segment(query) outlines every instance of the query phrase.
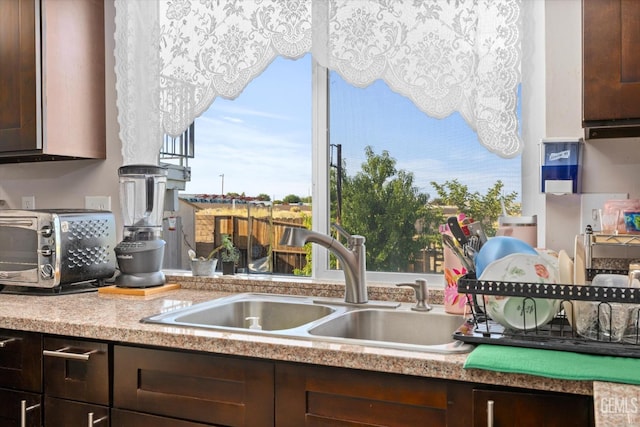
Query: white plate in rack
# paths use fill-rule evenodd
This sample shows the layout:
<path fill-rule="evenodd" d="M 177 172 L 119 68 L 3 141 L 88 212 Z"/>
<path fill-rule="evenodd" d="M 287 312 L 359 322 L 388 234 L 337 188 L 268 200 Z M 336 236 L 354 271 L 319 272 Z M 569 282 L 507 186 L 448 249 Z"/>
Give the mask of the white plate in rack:
<path fill-rule="evenodd" d="M 586 257 L 583 239 L 582 235 L 577 235 L 575 239 L 574 252 L 574 271 L 573 276 L 574 284 L 579 285 L 586 285 Z"/>
<path fill-rule="evenodd" d="M 511 296 L 486 295 L 485 300 L 488 314 L 496 321 L 505 327 L 518 330 L 530 330 L 535 329 L 551 321 L 559 311 L 560 301 L 555 299 L 541 298 L 527 298 Z M 538 283 L 551 284 L 558 283 L 558 269 L 551 266 L 541 255 L 525 254 L 513 254 L 495 261 L 488 265 L 483 272 L 479 280 L 527 283 Z"/>
<path fill-rule="evenodd" d="M 559 271 L 559 283 L 564 284 L 574 284 L 574 263 L 568 253 L 564 250 L 560 250 L 558 255 Z M 569 323 L 573 326 L 573 305 L 576 302 L 562 302 L 566 317 Z"/>

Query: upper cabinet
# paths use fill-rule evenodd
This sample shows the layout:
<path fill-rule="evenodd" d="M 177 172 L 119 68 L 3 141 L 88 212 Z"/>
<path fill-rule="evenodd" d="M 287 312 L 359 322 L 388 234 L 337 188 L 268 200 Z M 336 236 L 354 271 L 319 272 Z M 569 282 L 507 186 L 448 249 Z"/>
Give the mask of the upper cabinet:
<path fill-rule="evenodd" d="M 583 125 L 586 129 L 586 138 L 606 138 L 640 136 L 640 26 L 640 3 L 636 0 L 582 0 L 583 16 Z"/>
<path fill-rule="evenodd" d="M 106 158 L 105 113 L 105 67 L 104 0 L 14 0 L 0 2 L 0 163 L 81 158 L 102 159 Z"/>

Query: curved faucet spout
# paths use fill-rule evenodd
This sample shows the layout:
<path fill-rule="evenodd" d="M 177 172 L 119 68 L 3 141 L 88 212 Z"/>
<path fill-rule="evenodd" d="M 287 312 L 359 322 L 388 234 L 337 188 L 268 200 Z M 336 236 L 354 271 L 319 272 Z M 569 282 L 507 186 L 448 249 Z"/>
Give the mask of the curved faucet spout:
<path fill-rule="evenodd" d="M 353 304 L 362 304 L 368 302 L 368 297 L 366 285 L 366 258 L 365 237 L 356 235 L 349 235 L 347 239 L 348 248 L 343 245 L 333 237 L 303 228 L 287 227 L 284 230 L 280 243 L 281 245 L 294 246 L 300 247 L 307 243 L 316 243 L 333 253 L 342 263 L 345 276 L 345 302 Z"/>

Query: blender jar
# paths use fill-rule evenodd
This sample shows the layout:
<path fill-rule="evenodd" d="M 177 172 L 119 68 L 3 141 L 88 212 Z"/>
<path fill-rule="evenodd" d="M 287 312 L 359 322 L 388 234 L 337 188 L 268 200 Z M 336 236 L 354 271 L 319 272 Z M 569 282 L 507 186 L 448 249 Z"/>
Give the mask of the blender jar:
<path fill-rule="evenodd" d="M 119 168 L 120 196 L 124 227 L 124 237 L 136 240 L 148 240 L 161 237 L 167 174 L 166 168 L 153 165 L 127 165 Z"/>

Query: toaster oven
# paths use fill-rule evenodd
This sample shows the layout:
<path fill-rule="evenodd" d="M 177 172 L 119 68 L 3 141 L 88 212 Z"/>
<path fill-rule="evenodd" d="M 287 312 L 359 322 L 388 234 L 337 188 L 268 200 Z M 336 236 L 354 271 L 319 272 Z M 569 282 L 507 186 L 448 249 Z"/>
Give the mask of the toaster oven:
<path fill-rule="evenodd" d="M 116 264 L 114 248 L 116 244 L 115 221 L 113 214 L 107 211 L 68 209 L 48 209 L 46 210 L 0 210 L 0 284 L 28 287 L 47 288 L 55 288 L 62 285 L 94 282 L 99 286 L 104 285 L 104 280 L 115 275 Z"/>

